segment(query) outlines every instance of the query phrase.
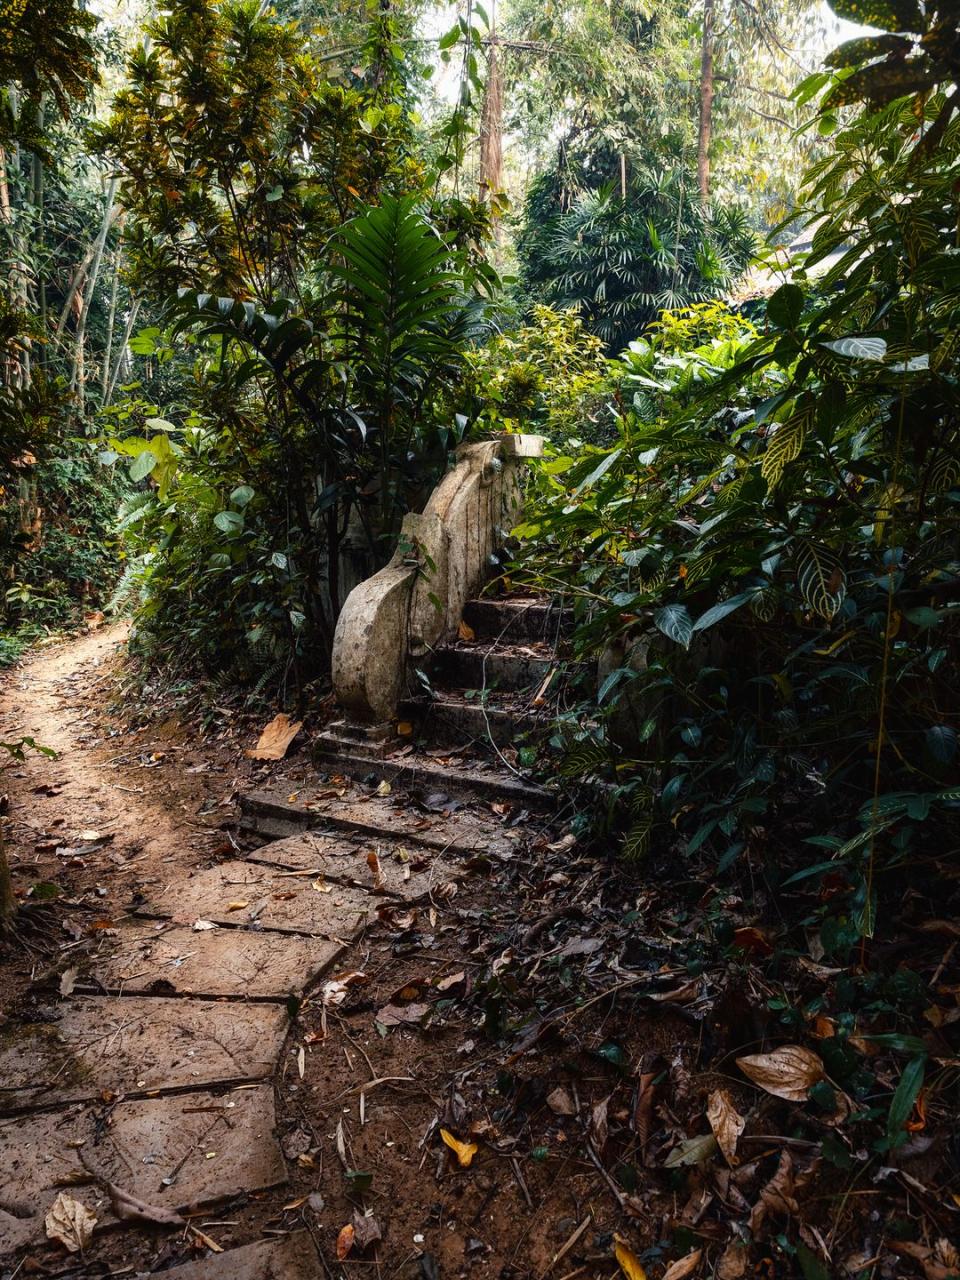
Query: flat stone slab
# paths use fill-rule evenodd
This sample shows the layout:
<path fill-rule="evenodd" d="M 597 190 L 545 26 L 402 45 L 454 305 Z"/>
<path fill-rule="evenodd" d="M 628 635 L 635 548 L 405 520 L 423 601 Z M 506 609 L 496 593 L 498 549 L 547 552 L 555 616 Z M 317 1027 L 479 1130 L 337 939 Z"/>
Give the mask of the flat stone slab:
<path fill-rule="evenodd" d="M 250 998 L 284 1000 L 291 994 L 299 995 L 329 968 L 346 948 L 341 943 L 272 932 L 220 928 L 198 931 L 186 926 L 138 920 L 122 924 L 116 947 L 93 959 L 82 985 L 91 981 L 110 992 L 190 995 L 212 997 L 242 993 Z"/>
<path fill-rule="evenodd" d="M 377 898 L 357 889 L 317 878 L 291 876 L 287 871 L 235 860 L 200 872 L 161 891 L 139 910 L 144 914 L 157 915 L 192 925 L 198 918 L 225 925 L 244 926 L 256 925 L 265 929 L 286 931 L 345 941 L 357 935 L 368 921 L 374 917 Z"/>
<path fill-rule="evenodd" d="M 10 1027 L 0 1033 L 0 1111 L 121 1094 L 140 1094 L 163 1090 L 265 1078 L 273 1073 L 289 1021 L 284 1008 L 264 1003 L 221 1002 L 143 997 L 73 997 L 59 1006 L 63 1016 L 57 1021 Z"/>
<path fill-rule="evenodd" d="M 324 1275 L 308 1232 L 300 1231 L 281 1240 L 262 1241 L 162 1272 L 163 1276 L 175 1280 L 317 1280 Z"/>
<path fill-rule="evenodd" d="M 400 842 L 384 837 L 368 840 L 356 845 L 315 833 L 308 832 L 269 843 L 247 856 L 249 861 L 290 869 L 296 869 L 355 885 L 373 893 L 390 894 L 409 901 L 424 897 L 434 888 L 454 877 L 456 870 L 454 866 L 431 851 L 417 845 L 405 846 Z"/>
<path fill-rule="evenodd" d="M 101 1179 L 111 1182 L 150 1205 L 183 1211 L 224 1202 L 242 1194 L 282 1184 L 286 1176 L 283 1159 L 274 1137 L 275 1119 L 273 1086 L 261 1085 L 220 1095 L 205 1092 L 120 1103 L 114 1107 L 88 1104 L 58 1111 L 0 1121 L 0 1256 L 13 1249 L 45 1241 L 44 1216 L 60 1190 L 83 1203 L 104 1227 L 116 1224 Z"/>
<path fill-rule="evenodd" d="M 497 825 L 462 808 L 446 812 L 421 812 L 406 799 L 399 807 L 395 798 L 373 796 L 341 799 L 329 795 L 329 790 L 310 786 L 290 795 L 261 791 L 244 793 L 240 800 L 244 826 L 265 835 L 290 836 L 306 828 L 345 832 L 365 838 L 411 842 L 452 858 L 477 856 L 485 853 L 504 858 L 512 857 L 520 840 L 520 832 Z M 441 796 L 450 794 L 439 786 L 436 790 L 437 809 L 442 807 Z M 372 760 L 369 771 L 376 772 L 382 762 Z M 425 793 L 426 800 L 435 798 Z"/>

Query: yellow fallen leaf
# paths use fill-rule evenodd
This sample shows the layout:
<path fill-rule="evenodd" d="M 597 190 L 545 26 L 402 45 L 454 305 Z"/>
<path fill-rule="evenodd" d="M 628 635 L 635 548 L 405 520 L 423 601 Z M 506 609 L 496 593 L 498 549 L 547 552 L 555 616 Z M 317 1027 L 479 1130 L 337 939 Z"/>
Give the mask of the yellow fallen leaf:
<path fill-rule="evenodd" d="M 475 632 L 465 621 L 461 620 L 458 627 L 458 635 L 461 641 L 471 643 L 476 640 L 476 636 Z"/>
<path fill-rule="evenodd" d="M 469 1167 L 475 1154 L 478 1150 L 477 1144 L 470 1142 L 465 1143 L 460 1141 L 447 1130 L 441 1128 L 440 1133 L 444 1142 L 456 1155 L 460 1166 L 464 1168 Z"/>
<path fill-rule="evenodd" d="M 397 733 L 401 736 L 411 736 L 413 733 L 413 724 L 407 721 L 400 721 L 397 725 Z"/>
<path fill-rule="evenodd" d="M 247 907 L 249 904 L 248 900 L 236 900 L 229 902 L 226 906 L 226 911 L 231 912 L 241 910 Z"/>
<path fill-rule="evenodd" d="M 391 794 L 392 789 L 390 783 L 383 779 L 378 785 L 376 789 L 376 793 L 378 796 L 383 797 Z"/>
<path fill-rule="evenodd" d="M 614 1238 L 614 1253 L 617 1261 L 624 1275 L 630 1280 L 648 1280 L 646 1271 L 623 1237 L 617 1234 Z"/>

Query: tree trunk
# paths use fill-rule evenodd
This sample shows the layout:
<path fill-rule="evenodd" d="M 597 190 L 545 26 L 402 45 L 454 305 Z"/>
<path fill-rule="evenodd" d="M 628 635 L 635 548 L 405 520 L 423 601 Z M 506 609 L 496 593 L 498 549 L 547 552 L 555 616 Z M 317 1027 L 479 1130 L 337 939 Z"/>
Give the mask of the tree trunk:
<path fill-rule="evenodd" d="M 81 412 L 83 411 L 85 372 L 84 346 L 87 321 L 94 298 L 105 245 L 115 214 L 115 202 L 118 180 L 113 177 L 108 186 L 101 229 L 95 243 L 93 256 L 75 336 L 75 352 L 71 370 L 70 389 L 76 391 Z"/>
<path fill-rule="evenodd" d="M 101 405 L 105 405 L 110 387 L 110 376 L 118 291 L 121 257 L 119 246 L 114 255 L 112 284 L 110 298 L 105 351 L 102 359 L 101 380 Z"/>
<path fill-rule="evenodd" d="M 504 183 L 502 149 L 503 119 L 503 80 L 498 51 L 498 40 L 495 32 L 492 32 L 488 44 L 488 73 L 482 109 L 480 131 L 480 171 L 479 176 L 480 198 L 488 202 L 501 193 Z"/>
<path fill-rule="evenodd" d="M 704 0 L 703 27 L 700 78 L 700 114 L 698 144 L 698 184 L 702 200 L 707 204 L 710 194 L 710 148 L 712 137 L 714 85 L 714 32 L 715 0 Z"/>
<path fill-rule="evenodd" d="M 10 932 L 16 908 L 16 901 L 4 844 L 4 820 L 0 817 L 0 940 Z"/>

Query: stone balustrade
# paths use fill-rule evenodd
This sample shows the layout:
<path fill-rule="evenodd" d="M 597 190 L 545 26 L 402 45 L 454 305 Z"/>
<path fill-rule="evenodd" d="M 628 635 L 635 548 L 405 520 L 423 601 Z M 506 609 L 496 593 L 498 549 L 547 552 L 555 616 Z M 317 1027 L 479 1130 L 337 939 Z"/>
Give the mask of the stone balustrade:
<path fill-rule="evenodd" d="M 524 459 L 542 455 L 543 441 L 539 436 L 511 434 L 492 440 L 460 445 L 453 468 L 441 480 L 422 513 L 406 515 L 398 546 L 389 564 L 353 589 L 340 612 L 334 640 L 332 671 L 334 690 L 347 719 L 339 728 L 368 738 L 391 732 L 414 668 L 427 661 L 431 649 L 456 636 L 466 602 L 481 589 L 493 572 L 493 555 L 510 529 L 519 523 L 521 498 L 519 468 Z"/>

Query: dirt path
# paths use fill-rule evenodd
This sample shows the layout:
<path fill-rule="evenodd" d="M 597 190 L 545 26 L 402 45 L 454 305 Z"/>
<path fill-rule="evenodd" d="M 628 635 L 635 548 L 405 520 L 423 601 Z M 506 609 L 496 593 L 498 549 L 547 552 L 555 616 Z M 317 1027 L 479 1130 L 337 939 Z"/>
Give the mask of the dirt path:
<path fill-rule="evenodd" d="M 10 859 L 18 893 L 26 900 L 52 885 L 64 937 L 47 961 L 7 954 L 0 1040 L 0 1262 L 39 1254 L 52 1275 L 64 1250 L 47 1237 L 82 1237 L 86 1274 L 169 1273 L 185 1280 L 305 1280 L 324 1275 L 344 1241 L 362 1269 L 377 1252 L 380 1235 L 406 1254 L 414 1276 L 432 1236 L 432 1257 L 445 1266 L 465 1259 L 491 1275 L 527 1251 L 531 1176 L 451 1178 L 450 1152 L 439 1139 L 440 1124 L 466 1130 L 463 1100 L 451 1088 L 472 1028 L 450 1012 L 472 984 L 463 960 L 491 898 L 482 877 L 454 904 L 472 861 L 513 857 L 519 833 L 505 831 L 503 813 L 435 803 L 429 816 L 379 786 L 321 785 L 305 759 L 269 771 L 243 760 L 239 737 L 213 733 L 200 742 L 175 718 L 130 729 L 111 709 L 123 689 L 117 666 L 125 629 L 115 626 L 39 654 L 7 677 L 0 691 L 0 731 L 8 740 L 28 736 L 59 751 L 57 760 L 33 756 L 3 776 L 10 807 Z M 305 832 L 264 845 L 236 834 L 236 792 L 267 779 L 333 824 L 333 833 Z M 412 1178 L 428 1139 L 455 1201 L 438 1215 L 435 1177 Z M 172 1215 L 183 1215 L 178 1233 L 155 1233 Z M 51 1213 L 74 1223 L 51 1227 Z"/>
<path fill-rule="evenodd" d="M 143 777 L 131 777 L 125 736 L 104 725 L 104 703 L 115 695 L 114 664 L 127 636 L 127 626 L 118 624 L 44 650 L 7 675 L 0 684 L 0 737 L 15 741 L 26 735 L 59 753 L 56 762 L 30 752 L 25 765 L 5 772 L 3 789 L 10 794 L 12 844 L 25 850 L 32 836 L 51 831 L 63 832 L 65 846 L 86 830 L 96 830 L 110 837 L 113 851 L 126 857 L 164 857 L 183 850 L 183 812 L 171 811 L 169 796 L 157 795 Z"/>
<path fill-rule="evenodd" d="M 8 738 L 29 734 L 62 753 L 56 761 L 35 757 L 5 773 L 13 873 L 21 897 L 51 885 L 61 940 L 44 962 L 8 952 L 0 961 L 0 1272 L 63 1277 L 167 1274 L 180 1280 L 358 1280 L 372 1273 L 401 1280 L 611 1275 L 613 1231 L 628 1231 L 652 1249 L 675 1193 L 651 1181 L 624 1218 L 624 1195 L 584 1147 L 584 1133 L 616 1126 L 623 1161 L 637 1161 L 636 1107 L 622 1063 L 676 1050 L 689 1031 L 665 1009 L 649 1020 L 615 1012 L 619 990 L 634 983 L 608 968 L 626 944 L 637 889 L 612 897 L 608 865 L 580 857 L 519 799 L 444 796 L 435 777 L 452 762 L 433 751 L 429 790 L 402 790 L 374 767 L 356 784 L 329 766 L 319 773 L 302 749 L 278 766 L 261 766 L 243 756 L 258 727 L 224 713 L 201 732 L 192 718 L 123 704 L 122 628 L 110 628 L 37 655 L 0 683 L 0 732 Z M 239 794 L 272 794 L 261 836 L 240 830 Z M 85 1239 L 76 1257 L 48 1238 L 57 1202 Z M 583 931 L 602 899 L 607 958 Z M 92 1239 L 83 1233 L 84 1212 L 97 1220 Z"/>

